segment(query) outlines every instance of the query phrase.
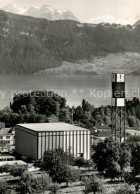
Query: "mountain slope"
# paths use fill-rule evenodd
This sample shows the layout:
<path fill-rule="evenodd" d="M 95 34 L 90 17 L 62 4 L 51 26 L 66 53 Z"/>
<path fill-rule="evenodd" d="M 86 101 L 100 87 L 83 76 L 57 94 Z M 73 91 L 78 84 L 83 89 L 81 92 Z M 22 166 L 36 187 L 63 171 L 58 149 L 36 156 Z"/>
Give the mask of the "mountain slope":
<path fill-rule="evenodd" d="M 134 27 L 140 26 L 140 20 L 138 20 L 134 25 Z"/>
<path fill-rule="evenodd" d="M 109 25 L 101 25 L 93 26 L 89 24 L 82 24 L 78 22 L 70 20 L 49 21 L 49 20 L 30 17 L 12 14 L 0 10 L 0 73 L 32 73 L 49 68 L 53 67 L 57 67 L 62 65 L 62 61 L 76 62 L 79 60 L 84 59 L 87 61 L 93 60 L 94 56 L 101 56 L 105 55 L 109 53 L 128 52 L 140 52 L 140 28 L 131 29 L 119 26 Z"/>
<path fill-rule="evenodd" d="M 23 15 L 30 16 L 38 18 L 44 18 L 50 20 L 71 20 L 78 21 L 78 19 L 74 16 L 72 12 L 68 11 L 62 11 L 55 9 L 54 9 L 50 6 L 43 4 L 45 5 L 43 5 L 39 8 L 34 7 L 30 7 L 26 9 L 22 8 L 20 8 L 12 4 L 10 4 L 6 5 L 3 9 L 5 11 L 12 13 L 19 14 Z"/>
<path fill-rule="evenodd" d="M 13 4 L 10 4 L 6 5 L 4 8 L 3 6 L 3 10 L 11 13 L 19 14 L 20 13 L 18 8 L 14 5 Z"/>

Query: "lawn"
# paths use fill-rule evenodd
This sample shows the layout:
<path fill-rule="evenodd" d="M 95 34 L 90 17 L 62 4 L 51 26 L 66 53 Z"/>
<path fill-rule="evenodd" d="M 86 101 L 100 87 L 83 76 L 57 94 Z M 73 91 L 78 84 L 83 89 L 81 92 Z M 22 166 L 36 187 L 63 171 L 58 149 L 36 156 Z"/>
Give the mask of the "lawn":
<path fill-rule="evenodd" d="M 58 189 L 58 194 L 60 193 L 63 194 L 82 194 L 84 189 L 84 186 L 81 185 L 81 182 L 77 182 L 75 183 L 69 184 L 69 187 L 66 187 L 65 184 L 61 184 L 60 187 L 59 191 Z M 119 188 L 125 185 L 123 184 L 125 183 L 115 183 L 117 182 L 112 183 L 106 182 L 106 181 L 105 179 L 106 184 L 105 182 L 105 187 L 106 193 L 104 194 L 113 194 L 114 191 Z M 49 191 L 46 191 L 45 194 L 49 194 Z"/>

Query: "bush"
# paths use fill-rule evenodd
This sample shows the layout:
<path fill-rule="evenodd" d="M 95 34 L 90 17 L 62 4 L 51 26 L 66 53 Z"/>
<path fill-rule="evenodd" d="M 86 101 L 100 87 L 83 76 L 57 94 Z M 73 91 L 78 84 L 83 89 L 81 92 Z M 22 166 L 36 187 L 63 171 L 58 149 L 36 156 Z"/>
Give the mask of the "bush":
<path fill-rule="evenodd" d="M 121 147 L 118 142 L 116 142 L 111 138 L 108 139 L 104 139 L 106 140 L 100 142 L 96 145 L 93 148 L 93 152 L 94 152 L 92 156 L 93 162 L 95 163 L 97 170 L 103 174 L 105 173 L 105 176 L 112 179 L 115 179 L 116 177 L 123 176 L 124 173 L 129 166 L 130 168 L 131 155 L 131 151 L 127 145 L 121 144 Z"/>
<path fill-rule="evenodd" d="M 7 188 L 8 186 L 6 182 L 1 180 L 0 181 L 0 194 L 6 194 L 7 192 Z"/>
<path fill-rule="evenodd" d="M 85 179 L 85 191 L 84 189 L 85 194 L 92 193 L 93 192 L 95 194 L 98 192 L 103 193 L 104 194 L 105 192 L 104 184 L 103 184 L 102 180 L 97 177 L 98 176 L 93 175 L 90 179 Z"/>
<path fill-rule="evenodd" d="M 18 190 L 18 192 L 22 194 L 25 193 L 40 193 L 46 191 L 49 187 L 49 176 L 47 174 L 43 174 L 40 176 L 35 176 L 31 173 L 27 172 L 24 172 L 21 177 L 20 180 L 20 184 Z"/>
<path fill-rule="evenodd" d="M 55 184 L 49 187 L 51 188 L 49 189 L 51 192 L 51 194 L 57 194 L 57 192 L 59 189 L 59 185 Z"/>
<path fill-rule="evenodd" d="M 114 194 L 136 194 L 136 193 L 129 185 L 125 185 L 125 186 L 117 190 L 116 190 Z"/>

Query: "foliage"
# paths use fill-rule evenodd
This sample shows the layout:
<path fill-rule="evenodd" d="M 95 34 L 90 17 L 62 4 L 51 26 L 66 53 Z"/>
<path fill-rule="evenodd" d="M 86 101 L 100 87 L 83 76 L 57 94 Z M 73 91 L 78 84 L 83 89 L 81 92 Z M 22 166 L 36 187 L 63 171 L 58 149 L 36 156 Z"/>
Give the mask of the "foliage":
<path fill-rule="evenodd" d="M 59 166 L 61 165 L 55 165 L 50 169 L 49 173 L 53 181 L 59 183 L 59 184 L 65 182 L 66 182 L 66 183 L 68 187 L 68 183 L 71 182 L 75 182 L 79 180 L 80 176 L 80 170 L 73 169 L 73 168 L 69 166 L 63 165 Z"/>
<path fill-rule="evenodd" d="M 27 167 L 18 165 L 14 166 L 8 165 L 4 165 L 0 167 L 0 173 L 7 172 L 5 173 L 10 173 L 11 175 L 16 177 L 17 176 L 21 176 L 22 174 L 26 169 L 26 168 Z"/>
<path fill-rule="evenodd" d="M 85 183 L 85 189 L 84 193 L 86 194 L 94 192 L 92 193 L 96 194 L 97 192 L 101 193 L 105 193 L 104 185 L 101 179 L 100 180 L 97 176 L 93 175 L 91 178 L 86 180 Z"/>
<path fill-rule="evenodd" d="M 51 185 L 49 189 L 51 192 L 51 194 L 56 194 L 59 189 L 59 185 L 55 184 L 53 185 Z"/>
<path fill-rule="evenodd" d="M 119 159 L 118 164 L 119 162 L 121 175 L 122 177 L 123 175 L 127 170 L 128 167 L 130 167 L 131 160 L 132 158 L 131 154 L 131 150 L 129 146 L 130 145 L 124 144 L 122 143 L 120 147 L 119 155 Z"/>
<path fill-rule="evenodd" d="M 120 176 L 120 164 L 119 166 L 118 162 L 115 162 L 113 159 L 112 162 L 107 163 L 110 165 L 106 167 L 105 172 L 105 176 L 111 178 L 112 180 L 115 179 L 115 178 Z"/>
<path fill-rule="evenodd" d="M 129 185 L 125 185 L 125 186 L 117 190 L 116 190 L 114 194 L 136 194 L 134 190 L 132 190 L 132 189 Z"/>
<path fill-rule="evenodd" d="M 133 185 L 135 188 L 136 193 L 138 193 L 140 190 L 140 177 L 135 175 L 135 174 L 131 172 L 132 173 L 129 172 L 127 173 L 125 173 L 124 178 L 125 182 L 130 185 Z"/>
<path fill-rule="evenodd" d="M 23 166 L 19 166 L 17 165 L 15 166 L 11 166 L 10 170 L 10 174 L 16 177 L 17 176 L 21 176 L 26 169 L 27 168 Z"/>
<path fill-rule="evenodd" d="M 0 180 L 0 193 L 3 194 L 8 194 L 7 188 L 8 186 L 6 182 L 2 180 Z"/>
<path fill-rule="evenodd" d="M 128 134 L 127 137 L 126 141 L 127 143 L 131 143 L 131 144 L 140 142 L 140 136 L 134 135 L 132 135 Z"/>
<path fill-rule="evenodd" d="M 27 172 L 24 172 L 21 177 L 20 182 L 19 189 L 18 189 L 20 193 L 28 193 L 26 194 L 30 193 L 28 194 L 35 193 L 39 193 L 43 192 L 48 189 L 49 185 L 49 176 L 46 174 L 42 174 L 42 176 L 36 176 L 31 173 Z"/>
<path fill-rule="evenodd" d="M 39 114 L 44 114 L 44 112 L 46 116 L 57 113 L 56 112 L 57 104 L 55 103 L 59 103 L 60 107 L 61 108 L 65 108 L 65 104 L 66 102 L 65 98 L 63 98 L 54 93 L 50 91 L 51 92 L 45 91 L 35 91 L 33 92 L 25 94 L 27 95 L 21 94 L 15 95 L 13 99 L 13 103 L 11 104 L 11 108 L 14 112 L 19 113 L 21 112 L 24 113 L 28 112 L 32 114 L 34 113 Z M 23 112 L 23 106 L 26 111 Z"/>
<path fill-rule="evenodd" d="M 0 111 L 0 121 L 6 123 L 6 127 L 10 127 L 15 125 L 18 123 L 37 123 L 48 122 L 48 118 L 54 116 L 58 121 L 70 123 L 73 121 L 74 124 L 91 130 L 92 133 L 94 131 L 93 127 L 96 125 L 102 125 L 102 124 L 106 125 L 111 126 L 111 106 L 103 106 L 96 108 L 92 105 L 83 99 L 82 106 L 72 107 L 66 106 L 66 99 L 51 91 L 36 91 L 23 94 L 19 94 L 14 96 L 13 101 L 10 105 L 10 108 L 6 108 Z M 137 105 L 140 109 L 139 99 L 135 98 L 131 101 L 127 101 L 126 105 L 131 109 L 127 111 L 126 121 L 130 126 L 134 126 L 137 130 L 140 123 L 137 112 Z"/>
<path fill-rule="evenodd" d="M 139 142 L 131 144 L 131 152 L 132 156 L 131 161 L 131 165 L 133 173 L 136 175 L 140 174 L 140 143 Z"/>
<path fill-rule="evenodd" d="M 2 19 L 1 18 L 0 24 L 1 28 L 7 28 L 7 22 L 10 34 L 9 32 L 6 40 L 2 35 L 0 38 L 1 46 L 0 50 L 2 50 L 0 63 L 2 72 L 11 73 L 9 72 L 24 73 L 32 73 L 49 68 L 53 68 L 61 65 L 63 61 L 69 61 L 74 62 L 81 59 L 85 59 L 89 61 L 95 56 L 101 56 L 104 54 L 130 51 L 135 52 L 139 52 L 140 46 L 139 48 L 140 43 L 139 36 L 140 28 L 133 29 L 115 24 L 110 25 L 104 24 L 99 24 L 94 27 L 87 24 L 85 24 L 81 27 L 78 26 L 78 22 L 72 21 L 50 21 L 43 19 L 23 16 L 7 13 L 1 10 L 0 14 Z M 21 34 L 21 32 L 25 32 L 25 34 Z M 14 31 L 12 30 L 14 25 Z"/>
<path fill-rule="evenodd" d="M 84 162 L 84 158 L 82 157 L 78 157 L 74 159 L 74 165 L 79 167 L 79 168 L 83 166 L 85 161 Z"/>
<path fill-rule="evenodd" d="M 113 179 L 118 176 L 121 175 L 121 177 L 124 173 L 126 169 L 126 168 L 130 166 L 131 154 L 131 152 L 128 146 L 122 144 L 121 147 L 118 142 L 114 142 L 112 138 L 101 141 L 96 145 L 93 146 L 93 153 L 92 157 L 93 161 L 95 164 L 98 171 L 102 173 L 105 173 L 105 176 L 110 178 Z"/>
<path fill-rule="evenodd" d="M 66 111 L 68 115 L 64 117 L 62 114 L 63 121 L 65 121 L 69 120 L 69 110 L 65 108 L 66 104 L 66 100 L 57 94 L 50 91 L 51 92 L 45 91 L 35 91 L 30 93 L 30 92 L 25 95 L 26 94 L 20 94 L 16 95 L 13 97 L 13 101 L 10 105 L 11 110 L 7 109 L 5 109 L 2 111 L 0 111 L 0 120 L 1 122 L 5 122 L 7 127 L 15 126 L 18 123 L 35 123 L 48 122 L 48 117 L 52 115 L 56 115 L 56 116 L 60 117 L 61 113 L 61 111 Z M 59 105 L 60 108 L 59 107 L 59 112 L 57 109 Z"/>
<path fill-rule="evenodd" d="M 65 164 L 69 165 L 73 163 L 74 159 L 74 158 L 70 153 L 64 152 L 62 148 L 58 148 L 54 150 L 48 150 L 44 152 L 43 161 L 43 167 L 46 171 L 50 169 L 55 165 L 63 163 L 61 164 L 65 165 L 67 165 Z"/>
<path fill-rule="evenodd" d="M 74 169 L 69 166 L 70 165 L 72 160 L 73 160 L 73 157 L 67 153 L 66 153 L 60 148 L 53 150 L 49 150 L 45 151 L 43 158 L 43 166 L 42 166 L 44 170 L 49 171 L 49 173 L 53 181 L 56 182 L 60 183 L 65 182 L 68 184 L 68 182 L 71 182 L 76 180 L 79 179 L 80 175 L 80 171 Z"/>
<path fill-rule="evenodd" d="M 94 124 L 95 126 L 95 121 L 92 115 L 93 110 L 94 112 L 94 107 L 87 102 L 83 99 L 82 104 L 82 106 L 79 106 L 75 108 L 73 106 L 73 117 L 74 123 L 75 123 L 81 126 L 89 129 L 93 128 Z"/>
<path fill-rule="evenodd" d="M 118 161 L 119 157 L 119 145 L 111 139 L 106 139 L 105 141 L 101 141 L 96 145 L 93 146 L 93 150 L 94 154 L 93 153 L 92 158 L 94 162 L 95 163 L 98 170 L 98 171 L 103 172 L 108 166 L 108 162 L 111 163 L 113 158 L 115 160 L 113 161 Z"/>

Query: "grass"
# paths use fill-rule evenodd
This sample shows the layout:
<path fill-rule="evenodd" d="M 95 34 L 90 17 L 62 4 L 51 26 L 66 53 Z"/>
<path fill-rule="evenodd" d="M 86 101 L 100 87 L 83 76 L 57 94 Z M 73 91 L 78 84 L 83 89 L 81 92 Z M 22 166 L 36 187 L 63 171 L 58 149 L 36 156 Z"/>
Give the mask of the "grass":
<path fill-rule="evenodd" d="M 40 71 L 40 73 L 53 74 L 66 74 L 66 75 L 78 73 L 79 74 L 97 74 L 106 74 L 114 72 L 119 73 L 123 72 L 127 74 L 131 73 L 138 70 L 139 69 L 140 59 L 140 54 L 138 53 L 127 52 L 125 53 L 117 53 L 109 54 L 105 56 L 101 57 L 96 57 L 92 59 L 89 63 L 87 60 L 83 60 L 76 62 L 78 63 L 73 63 L 64 61 L 61 66 L 54 68 L 47 69 L 43 71 Z"/>
<path fill-rule="evenodd" d="M 65 187 L 65 184 L 61 184 L 60 187 L 59 191 L 58 189 L 58 194 L 60 193 L 61 194 L 80 194 L 84 193 L 85 186 L 83 186 L 82 187 L 81 182 L 77 182 L 69 184 L 69 186 L 67 187 Z M 117 182 L 112 182 L 112 183 L 107 180 L 103 180 L 105 181 L 105 187 L 106 193 L 104 194 L 112 194 L 118 189 L 125 185 L 125 183 L 119 182 L 115 183 Z M 49 191 L 46 191 L 45 194 L 49 194 Z"/>

